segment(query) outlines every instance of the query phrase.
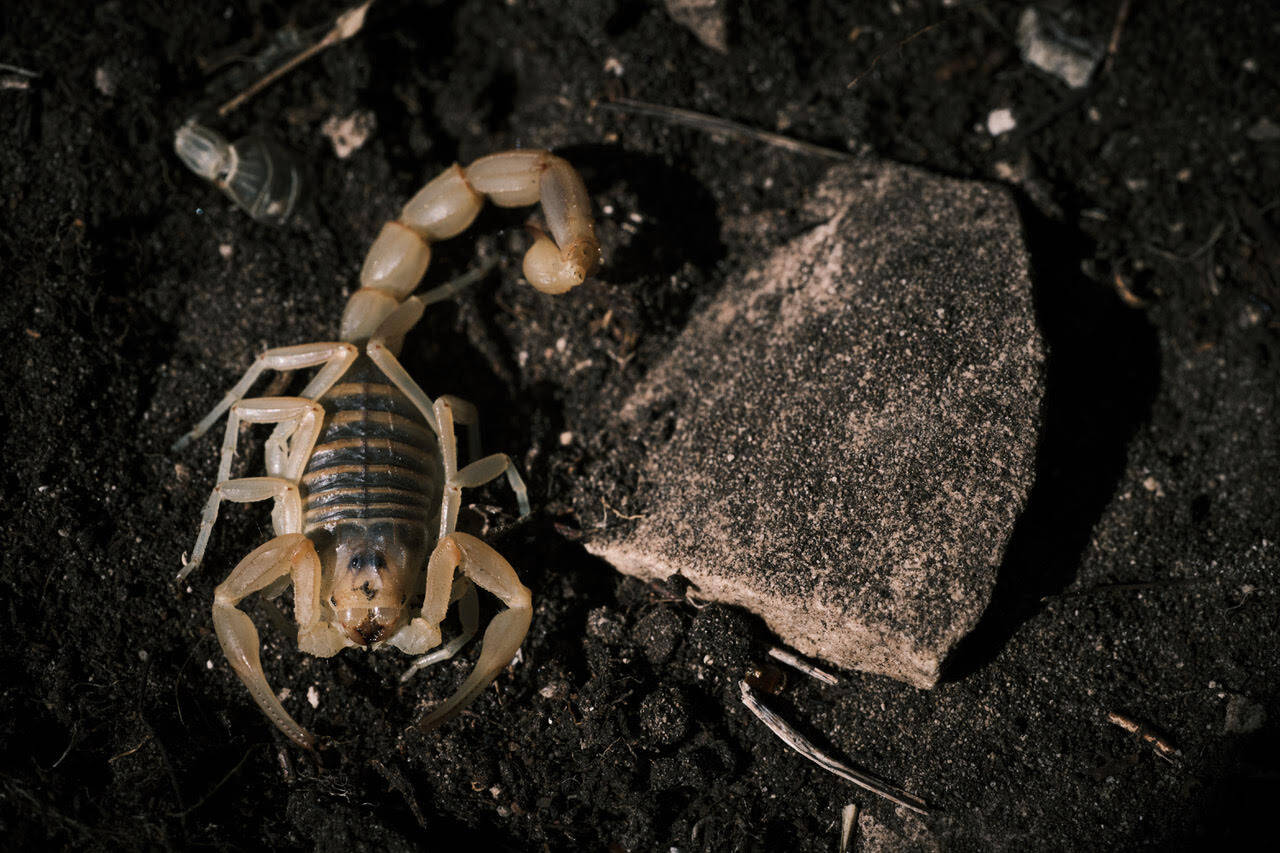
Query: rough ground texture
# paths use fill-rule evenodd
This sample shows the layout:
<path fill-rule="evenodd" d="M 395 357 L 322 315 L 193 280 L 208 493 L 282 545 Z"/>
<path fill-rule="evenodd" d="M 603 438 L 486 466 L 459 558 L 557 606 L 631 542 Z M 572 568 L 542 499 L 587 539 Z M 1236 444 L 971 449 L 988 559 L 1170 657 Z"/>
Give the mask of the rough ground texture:
<path fill-rule="evenodd" d="M 926 688 L 937 683 L 945 657 L 985 611 L 1003 555 L 1032 484 L 1042 398 L 1042 346 L 1034 315 L 1029 275 L 1016 208 L 1001 188 L 934 177 L 908 166 L 837 166 L 822 179 L 799 215 L 813 225 L 721 291 L 690 320 L 669 354 L 649 371 L 604 429 L 645 450 L 634 493 L 605 495 L 610 504 L 628 507 L 624 522 L 585 538 L 586 548 L 628 574 L 653 581 L 680 574 L 705 598 L 746 607 L 795 649 L 845 667 L 883 674 Z"/>
<path fill-rule="evenodd" d="M 229 135 L 264 132 L 297 150 L 310 168 L 314 208 L 295 229 L 261 227 L 179 166 L 169 148 L 174 129 L 203 102 L 215 104 L 260 72 L 252 65 L 290 25 L 325 28 L 315 3 L 6 5 L 0 13 L 0 334 L 3 338 L 0 708 L 0 829 L 8 847 L 417 850 L 465 831 L 466 844 L 516 850 L 832 850 L 843 804 L 860 803 L 859 845 L 973 850 L 1180 847 L 1239 841 L 1271 816 L 1280 756 L 1277 381 L 1280 147 L 1274 139 L 1280 35 L 1272 3 L 1132 5 L 1109 67 L 1079 91 L 1022 64 L 1014 40 L 1020 4 L 790 3 L 749 0 L 729 5 L 728 54 L 706 49 L 655 2 L 380 3 L 360 36 L 298 70 L 220 124 Z M 1036 317 L 1046 345 L 1044 422 L 1031 491 L 999 570 L 992 603 L 931 692 L 851 671 L 833 688 L 796 676 L 768 703 L 824 748 L 926 797 L 934 813 L 918 820 L 835 779 L 791 752 L 739 704 L 737 682 L 776 638 L 741 609 L 691 604 L 679 582 L 646 586 L 586 554 L 580 538 L 619 521 L 600 496 L 635 491 L 641 455 L 605 427 L 705 303 L 807 229 L 802 202 L 833 164 L 805 153 L 592 104 L 619 95 L 701 111 L 826 147 L 1013 187 L 1029 245 Z M 581 166 L 599 213 L 607 263 L 596 281 L 553 301 L 518 282 L 525 211 L 488 211 L 470 238 L 441 245 L 430 276 L 443 282 L 487 254 L 504 264 L 463 299 L 429 313 L 404 357 L 430 393 L 465 392 L 482 406 L 485 446 L 513 453 L 531 483 L 535 517 L 515 526 L 506 489 L 479 494 L 465 521 L 511 558 L 535 593 L 536 616 L 521 662 L 454 724 L 425 736 L 407 726 L 457 685 L 470 661 L 440 666 L 402 687 L 403 657 L 390 653 L 302 657 L 272 607 L 254 603 L 268 674 L 300 720 L 330 741 L 315 757 L 299 752 L 267 723 L 219 655 L 208 621 L 213 585 L 269 531 L 264 507 L 228 512 L 190 588 L 171 583 L 216 470 L 213 438 L 176 457 L 166 449 L 265 346 L 329 338 L 376 229 L 420 184 L 451 162 L 518 145 L 552 145 Z M 358 111 L 374 113 L 377 129 L 360 150 L 339 161 L 320 127 Z M 1100 1 L 1064 18 L 1066 31 L 1106 45 L 1120 4 Z M 1181 751 L 1172 764 L 1106 719 L 1114 710 L 1156 728 Z M 1008 107 L 1017 128 L 992 138 L 986 117 Z"/>

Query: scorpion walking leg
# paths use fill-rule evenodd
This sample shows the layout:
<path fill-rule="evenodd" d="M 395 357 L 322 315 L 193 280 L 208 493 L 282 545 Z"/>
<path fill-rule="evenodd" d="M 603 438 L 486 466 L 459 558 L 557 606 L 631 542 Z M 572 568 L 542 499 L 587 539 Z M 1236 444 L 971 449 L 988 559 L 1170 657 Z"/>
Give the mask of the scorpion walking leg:
<path fill-rule="evenodd" d="M 257 398 L 249 400 L 241 400 L 232 406 L 224 439 L 218 486 L 213 489 L 203 514 L 197 540 L 190 560 L 177 576 L 180 581 L 201 563 L 223 498 L 238 502 L 247 502 L 277 498 L 272 517 L 276 534 L 301 532 L 301 503 L 296 484 L 310 455 L 322 424 L 323 410 L 319 404 L 303 398 Z M 269 477 L 230 479 L 230 470 L 241 420 L 252 423 L 279 423 L 290 433 L 296 432 L 291 449 L 273 435 L 267 442 L 266 455 Z"/>
<path fill-rule="evenodd" d="M 509 608 L 495 615 L 485 632 L 479 658 L 473 671 L 455 694 L 432 711 L 419 725 L 425 730 L 432 729 L 448 721 L 474 700 L 513 659 L 528 630 L 532 615 L 531 593 L 520 581 L 513 568 L 500 554 L 482 541 L 465 533 L 455 532 L 442 539 L 437 545 L 429 561 L 426 588 L 427 595 L 422 617 L 413 621 L 423 621 L 436 629 L 445 616 L 449 602 L 448 593 L 455 571 L 459 571 L 477 585 L 495 595 Z"/>
<path fill-rule="evenodd" d="M 494 454 L 471 463 L 459 471 L 457 465 L 456 439 L 453 432 L 455 398 L 446 396 L 438 399 L 434 404 L 435 418 L 438 424 L 442 458 L 445 475 L 445 485 L 441 511 L 440 540 L 455 530 L 462 488 L 474 488 L 493 480 L 505 473 L 516 496 L 521 517 L 529 515 L 531 510 L 526 487 L 515 466 L 506 454 Z M 475 411 L 474 406 L 466 402 L 466 407 L 473 417 Z"/>
<path fill-rule="evenodd" d="M 300 478 L 322 424 L 324 416 L 324 408 L 312 400 L 301 397 L 265 397 L 237 401 L 231 408 L 225 431 L 218 480 L 228 480 L 239 436 L 240 423 L 274 423 L 279 425 L 267 441 L 264 453 L 267 471 L 270 475 L 296 481 Z M 292 435 L 293 441 L 285 442 Z"/>
<path fill-rule="evenodd" d="M 474 404 L 459 397 L 446 394 L 439 398 L 447 401 L 453 411 L 454 420 L 455 424 L 466 425 L 468 434 L 468 444 L 469 458 L 474 461 L 480 457 L 480 447 L 479 420 L 478 411 Z"/>
<path fill-rule="evenodd" d="M 292 572 L 295 580 L 295 590 L 300 590 L 308 582 L 319 581 L 320 564 L 313 545 L 305 536 L 295 533 L 275 537 L 246 556 L 214 593 L 213 620 L 217 637 L 227 659 L 258 705 L 279 729 L 300 745 L 309 748 L 315 743 L 312 735 L 296 722 L 284 708 L 267 682 L 260 661 L 258 633 L 251 619 L 236 606 L 247 596 L 264 589 Z M 308 597 L 299 593 L 299 600 Z"/>
<path fill-rule="evenodd" d="M 403 367 L 390 349 L 381 340 L 374 340 L 367 346 L 367 353 L 374 362 L 400 391 L 406 395 L 424 417 L 431 428 L 440 436 L 440 428 L 436 420 L 431 400 L 416 382 Z"/>
<path fill-rule="evenodd" d="M 175 453 L 204 434 L 232 405 L 245 396 L 254 383 L 265 370 L 285 372 L 325 365 L 304 391 L 302 396 L 314 399 L 327 390 L 355 359 L 358 351 L 351 343 L 315 343 L 270 349 L 259 356 L 236 384 L 212 410 L 189 432 L 177 440 L 170 449 Z"/>
<path fill-rule="evenodd" d="M 275 504 L 272 513 L 273 524 L 277 534 L 292 533 L 301 533 L 303 518 L 301 496 L 296 483 L 273 477 L 249 477 L 224 481 L 215 486 L 203 512 L 200 530 L 191 558 L 176 577 L 180 581 L 197 568 L 202 561 L 217 515 L 220 503 L 224 499 L 239 503 L 247 503 L 274 498 Z"/>
<path fill-rule="evenodd" d="M 472 462 L 456 473 L 454 480 L 460 488 L 477 488 L 505 473 L 516 498 L 521 518 L 527 517 L 531 512 L 527 488 L 514 464 L 506 454 L 494 454 L 482 459 L 478 458 L 480 447 L 478 413 L 474 404 L 452 395 L 444 395 L 437 402 L 446 401 L 452 410 L 454 422 L 468 426 L 468 441 Z"/>

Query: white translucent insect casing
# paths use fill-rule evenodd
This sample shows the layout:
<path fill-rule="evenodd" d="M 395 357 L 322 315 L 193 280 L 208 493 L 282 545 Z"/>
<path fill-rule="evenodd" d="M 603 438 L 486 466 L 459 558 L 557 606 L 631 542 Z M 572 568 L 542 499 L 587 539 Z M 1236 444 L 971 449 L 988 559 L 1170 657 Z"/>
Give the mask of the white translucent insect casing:
<path fill-rule="evenodd" d="M 189 122 L 180 127 L 175 135 L 174 144 L 175 153 L 191 171 L 209 181 L 221 181 L 230 169 L 231 147 L 223 136 L 212 130 L 193 122 Z"/>
<path fill-rule="evenodd" d="M 174 144 L 176 154 L 191 171 L 216 185 L 238 206 L 256 220 L 269 224 L 282 224 L 293 214 L 301 197 L 303 184 L 300 166 L 292 153 L 270 140 L 255 136 L 247 136 L 229 144 L 219 133 L 190 120 L 176 132 Z"/>

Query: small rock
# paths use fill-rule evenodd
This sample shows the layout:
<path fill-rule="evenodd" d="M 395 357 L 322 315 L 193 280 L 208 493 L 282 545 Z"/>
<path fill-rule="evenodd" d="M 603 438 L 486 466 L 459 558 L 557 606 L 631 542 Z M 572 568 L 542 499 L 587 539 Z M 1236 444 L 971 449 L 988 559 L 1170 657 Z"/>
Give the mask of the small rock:
<path fill-rule="evenodd" d="M 372 111 L 356 111 L 345 117 L 331 116 L 325 120 L 320 129 L 321 134 L 330 139 L 336 155 L 340 159 L 345 159 L 364 145 L 376 127 L 376 117 Z"/>
<path fill-rule="evenodd" d="M 727 38 L 727 0 L 663 0 L 667 10 L 671 18 L 691 31 L 705 46 L 723 54 L 728 53 Z"/>
<path fill-rule="evenodd" d="M 653 580 L 680 573 L 695 585 L 700 597 L 739 605 L 761 616 L 782 641 L 802 654 L 930 687 L 937 681 L 944 658 L 986 608 L 1004 551 L 1031 486 L 1041 418 L 1043 345 L 1036 325 L 1020 220 L 1010 197 L 998 187 L 937 177 L 906 166 L 837 166 L 816 189 L 804 219 L 818 223 L 726 288 L 696 316 L 631 394 L 607 429 L 646 455 L 632 464 L 640 482 L 631 496 L 641 519 L 590 532 L 586 547 L 625 573 Z M 687 639 L 695 649 L 715 638 L 712 607 L 697 616 Z M 709 648 L 718 665 L 734 666 L 738 652 Z"/>
<path fill-rule="evenodd" d="M 95 69 L 94 78 L 94 84 L 96 89 L 103 95 L 107 97 L 113 97 L 117 89 L 115 78 L 105 66 L 100 66 Z"/>
<path fill-rule="evenodd" d="M 1261 704 L 1251 701 L 1248 697 L 1237 694 L 1228 694 L 1223 733 L 1238 734 L 1254 732 L 1262 728 L 1266 720 L 1266 712 Z"/>
<path fill-rule="evenodd" d="M 1280 140 L 1280 126 L 1266 117 L 1262 117 L 1245 132 L 1246 139 L 1257 142 L 1272 142 Z"/>
<path fill-rule="evenodd" d="M 1099 45 L 1067 34 L 1060 25 L 1047 16 L 1043 16 L 1033 7 L 1027 7 L 1019 19 L 1016 40 L 1024 62 L 1058 78 L 1072 88 L 1081 88 L 1087 85 L 1103 56 L 1103 50 Z"/>
<path fill-rule="evenodd" d="M 987 128 L 990 135 L 997 136 L 1008 132 L 1016 128 L 1017 124 L 1011 109 L 1005 108 L 1001 108 L 990 112 L 987 119 Z"/>

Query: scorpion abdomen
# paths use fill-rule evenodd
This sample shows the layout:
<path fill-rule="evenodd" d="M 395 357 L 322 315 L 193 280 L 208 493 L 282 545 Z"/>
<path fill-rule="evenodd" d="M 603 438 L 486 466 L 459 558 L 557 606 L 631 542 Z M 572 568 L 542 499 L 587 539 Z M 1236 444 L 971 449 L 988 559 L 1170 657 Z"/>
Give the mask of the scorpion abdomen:
<path fill-rule="evenodd" d="M 443 488 L 443 470 L 438 439 L 418 410 L 367 356 L 361 356 L 318 401 L 325 410 L 325 421 L 302 479 L 307 534 L 348 522 L 368 526 L 383 522 L 420 527 L 425 535 L 440 504 Z"/>

